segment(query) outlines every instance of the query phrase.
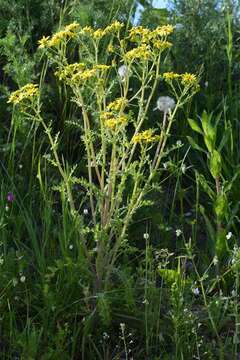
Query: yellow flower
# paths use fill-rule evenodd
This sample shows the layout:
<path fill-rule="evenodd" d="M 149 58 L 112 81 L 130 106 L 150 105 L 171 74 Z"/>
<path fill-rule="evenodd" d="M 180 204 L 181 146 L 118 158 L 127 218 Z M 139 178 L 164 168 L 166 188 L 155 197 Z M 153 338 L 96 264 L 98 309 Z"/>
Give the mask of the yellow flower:
<path fill-rule="evenodd" d="M 104 123 L 104 124 L 107 128 L 112 129 L 114 130 L 117 126 L 126 125 L 128 121 L 128 119 L 126 115 L 122 115 L 122 116 L 115 118 L 110 118 L 105 120 Z"/>
<path fill-rule="evenodd" d="M 160 138 L 160 136 L 158 135 L 154 135 L 154 130 L 152 129 L 148 129 L 133 136 L 132 141 L 132 142 L 136 144 L 139 143 L 151 143 L 159 140 Z"/>
<path fill-rule="evenodd" d="M 24 86 L 18 90 L 12 93 L 9 98 L 8 103 L 18 104 L 19 103 L 27 99 L 29 99 L 38 94 L 38 85 L 36 84 L 31 84 L 31 83 Z"/>
<path fill-rule="evenodd" d="M 80 26 L 77 22 L 74 22 L 66 26 L 65 27 L 65 31 L 69 32 L 67 31 L 73 32 L 77 30 Z"/>
<path fill-rule="evenodd" d="M 166 37 L 172 33 L 174 29 L 175 28 L 171 25 L 163 25 L 165 26 L 161 26 L 157 27 L 154 31 L 153 29 L 153 34 L 156 36 L 162 37 Z"/>
<path fill-rule="evenodd" d="M 43 48 L 47 47 L 48 43 L 48 41 L 50 37 L 48 35 L 47 37 L 43 36 L 42 39 L 41 38 L 38 42 L 39 46 L 37 47 L 42 48 Z"/>
<path fill-rule="evenodd" d="M 163 79 L 168 82 L 171 82 L 172 80 L 176 80 L 180 78 L 182 76 L 178 74 L 173 72 L 165 72 L 167 73 L 163 73 Z"/>
<path fill-rule="evenodd" d="M 100 39 L 106 34 L 104 29 L 98 28 L 100 29 L 95 30 L 93 33 L 93 38 L 96 39 Z"/>
<path fill-rule="evenodd" d="M 140 41 L 143 42 L 148 42 L 151 38 L 151 31 L 148 29 L 144 28 L 141 26 L 138 26 L 131 28 L 129 32 L 129 37 L 131 41 L 136 42 Z"/>
<path fill-rule="evenodd" d="M 107 109 L 109 111 L 113 111 L 117 112 L 119 111 L 128 104 L 128 100 L 122 97 L 115 99 L 114 101 L 108 104 Z"/>
<path fill-rule="evenodd" d="M 63 68 L 62 70 L 58 70 L 55 74 L 59 79 L 60 80 L 67 80 L 65 81 L 71 80 L 74 75 L 78 73 L 83 71 L 85 68 L 85 64 L 83 63 L 74 63 L 69 65 L 68 65 Z"/>
<path fill-rule="evenodd" d="M 187 86 L 197 86 L 198 84 L 198 79 L 196 75 L 194 74 L 189 73 L 185 73 L 181 75 L 182 79 L 182 82 L 181 80 L 182 85 Z"/>
<path fill-rule="evenodd" d="M 114 22 L 105 28 L 105 33 L 112 33 L 120 30 L 120 29 L 125 25 L 119 22 L 120 21 L 116 21 Z"/>
<path fill-rule="evenodd" d="M 103 64 L 99 64 L 94 67 L 94 68 L 98 70 L 105 71 L 107 71 L 110 67 L 111 69 L 111 66 Z"/>
<path fill-rule="evenodd" d="M 82 34 L 87 35 L 93 35 L 94 31 L 93 28 L 89 27 L 91 26 L 88 26 L 84 27 L 81 31 Z"/>
<path fill-rule="evenodd" d="M 148 46 L 145 44 L 142 45 L 129 51 L 125 54 L 125 59 L 129 61 L 136 59 L 142 59 L 146 60 L 150 58 L 151 56 L 151 52 L 149 46 Z"/>
<path fill-rule="evenodd" d="M 72 82 L 75 83 L 83 82 L 90 79 L 96 75 L 96 69 L 94 68 L 92 69 L 86 69 L 85 71 L 76 73 L 72 77 Z"/>
<path fill-rule="evenodd" d="M 153 42 L 153 46 L 158 49 L 160 50 L 164 50 L 170 48 L 172 45 L 173 44 L 167 41 L 160 40 L 156 40 Z"/>

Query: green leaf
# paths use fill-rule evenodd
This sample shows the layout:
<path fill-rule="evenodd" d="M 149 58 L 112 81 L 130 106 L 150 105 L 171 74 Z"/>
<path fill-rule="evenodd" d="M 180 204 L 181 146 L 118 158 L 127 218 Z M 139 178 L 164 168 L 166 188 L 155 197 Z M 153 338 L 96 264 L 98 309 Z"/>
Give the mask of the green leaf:
<path fill-rule="evenodd" d="M 178 281 L 180 279 L 180 275 L 179 271 L 170 269 L 163 269 L 159 268 L 158 270 L 160 275 L 165 281 L 166 283 L 171 284 Z"/>
<path fill-rule="evenodd" d="M 203 135 L 203 132 L 201 128 L 200 128 L 195 120 L 188 118 L 188 122 L 190 126 L 192 129 L 193 130 L 196 132 L 201 133 L 199 134 Z"/>
<path fill-rule="evenodd" d="M 216 214 L 219 220 L 222 220 L 226 214 L 227 212 L 227 198 L 225 193 L 221 193 L 217 196 L 214 207 L 215 211 Z"/>
<path fill-rule="evenodd" d="M 200 174 L 198 174 L 197 177 L 199 182 L 206 194 L 208 194 L 209 197 L 213 200 L 215 197 L 215 192 L 212 190 L 204 176 Z"/>
<path fill-rule="evenodd" d="M 190 144 L 195 150 L 200 151 L 206 153 L 206 152 L 203 148 L 198 145 L 192 137 L 188 136 L 187 137 L 187 138 Z"/>
<path fill-rule="evenodd" d="M 215 178 L 219 176 L 220 176 L 222 167 L 221 160 L 221 156 L 217 150 L 214 150 L 211 155 L 210 160 L 210 171 L 213 177 Z"/>

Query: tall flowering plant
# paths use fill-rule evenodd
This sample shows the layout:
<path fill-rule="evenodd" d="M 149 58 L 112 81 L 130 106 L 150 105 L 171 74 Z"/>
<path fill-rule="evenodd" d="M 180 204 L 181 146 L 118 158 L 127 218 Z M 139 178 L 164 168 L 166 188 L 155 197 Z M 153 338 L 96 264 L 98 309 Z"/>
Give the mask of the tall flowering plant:
<path fill-rule="evenodd" d="M 63 181 L 57 188 L 69 203 L 69 208 L 73 217 L 79 220 L 80 241 L 94 279 L 94 287 L 95 294 L 107 289 L 111 283 L 111 275 L 119 255 L 126 244 L 128 229 L 134 214 L 140 207 L 148 205 L 147 195 L 156 184 L 156 176 L 161 170 L 161 162 L 167 151 L 167 143 L 178 109 L 193 96 L 198 89 L 198 78 L 193 74 L 161 73 L 161 65 L 172 45 L 168 39 L 174 29 L 171 25 L 162 26 L 152 30 L 147 29 L 140 26 L 125 30 L 124 25 L 116 21 L 103 29 L 82 28 L 76 23 L 71 24 L 50 37 L 43 37 L 39 42 L 39 47 L 51 61 L 57 80 L 72 91 L 72 100 L 79 109 L 79 120 L 73 123 L 81 129 L 81 140 L 85 147 L 84 159 L 87 169 L 87 177 L 78 177 L 80 165 L 78 163 L 71 167 L 58 154 L 59 134 L 53 135 L 51 124 L 47 123 L 41 112 L 41 89 L 35 84 L 29 84 L 12 94 L 9 101 L 20 108 L 26 117 L 42 124 L 51 146 L 52 157 L 49 161 L 56 166 Z M 75 184 L 81 184 L 86 190 L 87 198 L 79 204 L 75 199 L 73 189 Z M 159 92 L 159 81 L 166 81 L 171 91 L 173 98 Z M 146 120 L 152 111 L 156 122 L 154 128 L 146 128 Z M 69 63 L 69 51 L 74 48 L 76 62 Z M 158 95 L 156 106 L 152 101 Z M 130 87 L 134 81 L 134 90 Z M 90 210 L 86 218 L 86 209 Z"/>

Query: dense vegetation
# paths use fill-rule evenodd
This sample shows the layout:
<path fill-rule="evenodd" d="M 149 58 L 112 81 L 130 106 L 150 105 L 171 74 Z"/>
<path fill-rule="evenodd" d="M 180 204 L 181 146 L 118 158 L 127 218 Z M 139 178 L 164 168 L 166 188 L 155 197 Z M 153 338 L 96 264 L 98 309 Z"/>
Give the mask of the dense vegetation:
<path fill-rule="evenodd" d="M 240 119 L 239 85 L 240 73 L 239 40 L 239 3 L 233 0 L 171 0 L 167 9 L 155 9 L 150 0 L 77 0 L 53 1 L 0 0 L 1 111 L 0 164 L 1 177 L 0 236 L 1 295 L 0 300 L 0 359 L 46 359 L 120 360 L 240 359 L 240 251 L 239 236 L 240 214 Z M 143 12 L 137 16 L 139 3 Z"/>

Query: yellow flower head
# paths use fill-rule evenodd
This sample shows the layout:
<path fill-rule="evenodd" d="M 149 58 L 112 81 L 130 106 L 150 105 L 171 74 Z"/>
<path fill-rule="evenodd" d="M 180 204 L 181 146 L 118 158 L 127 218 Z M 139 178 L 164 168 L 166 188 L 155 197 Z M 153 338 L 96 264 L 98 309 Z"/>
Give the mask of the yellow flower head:
<path fill-rule="evenodd" d="M 109 111 L 113 111 L 117 112 L 121 110 L 123 108 L 128 104 L 128 100 L 122 97 L 115 99 L 114 101 L 108 104 L 107 109 Z"/>
<path fill-rule="evenodd" d="M 85 68 L 86 67 L 84 63 L 74 63 L 66 66 L 62 69 L 55 72 L 55 74 L 59 79 L 60 80 L 71 81 L 72 77 L 78 73 L 83 71 Z"/>
<path fill-rule="evenodd" d="M 96 70 L 105 71 L 106 71 L 111 68 L 111 66 L 103 64 L 99 64 L 94 67 Z"/>
<path fill-rule="evenodd" d="M 132 141 L 132 142 L 136 144 L 139 143 L 150 143 L 158 141 L 160 139 L 159 135 L 154 135 L 154 130 L 152 129 L 148 129 L 133 136 Z"/>
<path fill-rule="evenodd" d="M 36 84 L 31 84 L 31 83 L 24 86 L 18 90 L 12 93 L 9 98 L 8 103 L 18 104 L 19 103 L 25 100 L 30 99 L 38 94 L 38 85 Z"/>
<path fill-rule="evenodd" d="M 157 40 L 159 39 L 155 40 L 153 43 L 153 46 L 158 49 L 164 51 L 162 50 L 169 49 L 171 46 L 172 48 L 172 43 L 169 42 L 164 40 Z"/>
<path fill-rule="evenodd" d="M 150 58 L 151 56 L 151 52 L 149 46 L 148 46 L 145 44 L 142 45 L 129 51 L 125 54 L 125 58 L 127 61 L 131 61 L 135 59 L 142 59 L 146 60 Z"/>
<path fill-rule="evenodd" d="M 167 73 L 163 73 L 163 78 L 165 81 L 170 82 L 174 80 L 177 80 L 182 76 L 178 74 L 173 72 L 165 72 Z"/>
<path fill-rule="evenodd" d="M 116 21 L 114 22 L 105 28 L 105 33 L 113 33 L 118 31 L 125 25 L 119 22 L 120 21 Z"/>
<path fill-rule="evenodd" d="M 185 73 L 181 75 L 182 79 L 181 81 L 182 85 L 187 86 L 197 86 L 198 84 L 198 79 L 196 75 L 194 74 L 189 73 Z"/>
<path fill-rule="evenodd" d="M 153 32 L 154 35 L 157 36 L 162 37 L 166 37 L 172 33 L 174 29 L 175 28 L 171 25 L 163 25 L 165 26 L 160 26 L 156 28 Z"/>
<path fill-rule="evenodd" d="M 50 37 L 48 35 L 47 37 L 43 36 L 42 39 L 41 38 L 38 42 L 39 46 L 37 47 L 42 48 L 46 48 L 48 45 L 48 41 Z"/>
<path fill-rule="evenodd" d="M 104 121 L 104 125 L 108 128 L 112 130 L 115 130 L 117 126 L 118 127 L 122 125 L 126 125 L 128 121 L 128 119 L 126 115 L 123 115 L 116 118 L 109 118 Z"/>
<path fill-rule="evenodd" d="M 136 42 L 140 41 L 143 43 L 144 43 L 148 42 L 151 38 L 151 31 L 148 29 L 144 28 L 141 26 L 137 26 L 132 28 L 131 28 L 129 32 L 129 37 L 131 41 Z"/>
<path fill-rule="evenodd" d="M 74 32 L 81 26 L 76 22 L 74 22 L 66 26 L 64 27 L 66 28 L 64 28 L 66 32 L 71 31 L 69 32 Z"/>

